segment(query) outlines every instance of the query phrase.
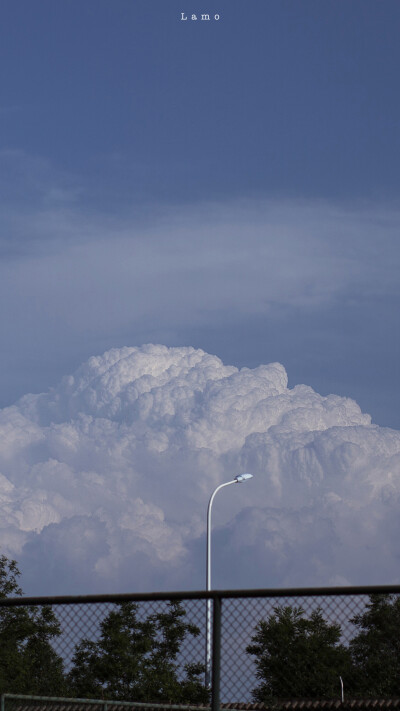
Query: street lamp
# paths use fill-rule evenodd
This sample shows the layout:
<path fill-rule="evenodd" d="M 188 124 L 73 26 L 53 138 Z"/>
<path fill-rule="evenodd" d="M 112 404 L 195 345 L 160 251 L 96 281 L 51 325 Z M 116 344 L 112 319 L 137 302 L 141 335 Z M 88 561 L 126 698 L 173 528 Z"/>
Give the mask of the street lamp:
<path fill-rule="evenodd" d="M 206 590 L 211 591 L 211 511 L 214 498 L 217 492 L 221 489 L 231 484 L 242 483 L 253 477 L 253 475 L 249 473 L 244 473 L 239 475 L 238 475 L 232 480 L 218 486 L 213 492 L 209 501 L 207 513 L 207 544 L 206 567 Z M 208 690 L 211 686 L 211 599 L 207 599 L 206 622 L 206 652 L 205 675 L 205 685 Z"/>

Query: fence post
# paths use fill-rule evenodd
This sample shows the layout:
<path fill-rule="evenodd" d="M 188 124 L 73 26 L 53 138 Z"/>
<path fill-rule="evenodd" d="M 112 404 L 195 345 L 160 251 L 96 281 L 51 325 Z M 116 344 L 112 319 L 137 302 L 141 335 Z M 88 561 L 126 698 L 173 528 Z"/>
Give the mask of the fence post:
<path fill-rule="evenodd" d="M 222 602 L 221 597 L 217 594 L 213 594 L 213 633 L 212 656 L 212 683 L 211 706 L 211 711 L 220 711 L 220 678 L 221 656 L 221 612 Z"/>

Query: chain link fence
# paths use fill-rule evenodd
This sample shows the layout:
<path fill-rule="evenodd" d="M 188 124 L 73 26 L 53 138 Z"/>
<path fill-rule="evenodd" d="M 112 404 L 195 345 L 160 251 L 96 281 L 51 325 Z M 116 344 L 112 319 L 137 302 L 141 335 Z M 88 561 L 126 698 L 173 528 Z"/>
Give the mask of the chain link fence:
<path fill-rule="evenodd" d="M 386 705 L 400 698 L 400 587 L 387 587 L 298 590 L 201 592 L 68 598 L 19 598 L 0 600 L 0 691 L 2 695 L 2 711 L 33 711 L 33 699 L 28 710 L 13 694 L 53 698 L 49 711 L 65 711 L 54 700 L 70 699 L 69 708 L 74 711 L 73 699 L 92 699 L 85 711 L 107 711 L 107 702 L 119 702 L 118 711 L 122 711 L 126 704 L 155 708 L 169 706 L 232 708 L 290 708 L 301 702 L 333 702 L 341 704 L 363 700 L 385 700 Z M 212 685 L 207 683 L 205 650 L 207 646 L 207 599 L 212 600 Z"/>

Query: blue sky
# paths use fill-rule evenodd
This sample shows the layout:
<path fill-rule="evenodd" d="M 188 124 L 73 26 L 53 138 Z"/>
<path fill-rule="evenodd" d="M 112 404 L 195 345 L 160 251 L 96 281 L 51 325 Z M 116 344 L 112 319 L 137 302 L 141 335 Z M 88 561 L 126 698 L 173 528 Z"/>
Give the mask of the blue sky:
<path fill-rule="evenodd" d="M 45 390 L 87 358 L 109 348 L 153 342 L 197 347 L 220 356 L 225 363 L 240 366 L 279 361 L 287 368 L 290 384 L 307 383 L 323 394 L 331 392 L 354 397 L 379 425 L 400 428 L 398 408 L 399 373 L 399 127 L 400 101 L 398 89 L 400 7 L 397 0 L 208 0 L 107 0 L 4 0 L 0 12 L 0 249 L 1 405 L 6 406 L 25 393 Z M 220 21 L 180 22 L 181 11 L 219 13 Z"/>

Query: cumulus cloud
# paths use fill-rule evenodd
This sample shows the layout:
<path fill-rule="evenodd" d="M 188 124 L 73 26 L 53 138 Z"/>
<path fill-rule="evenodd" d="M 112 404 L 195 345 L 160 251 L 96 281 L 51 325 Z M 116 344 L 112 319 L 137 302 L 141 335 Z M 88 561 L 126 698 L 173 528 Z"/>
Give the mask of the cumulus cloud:
<path fill-rule="evenodd" d="M 229 487 L 216 498 L 213 511 L 214 586 L 226 587 L 398 582 L 400 473 L 400 432 L 375 426 L 354 401 L 334 395 L 322 396 L 303 384 L 288 389 L 287 373 L 279 362 L 240 370 L 201 350 L 151 345 L 114 349 L 92 358 L 46 393 L 24 396 L 14 405 L 0 411 L 0 481 L 2 550 L 20 561 L 27 593 L 54 593 L 190 588 L 204 587 L 205 519 L 206 507 L 213 488 L 242 471 L 252 471 L 254 479 L 244 485 Z"/>

